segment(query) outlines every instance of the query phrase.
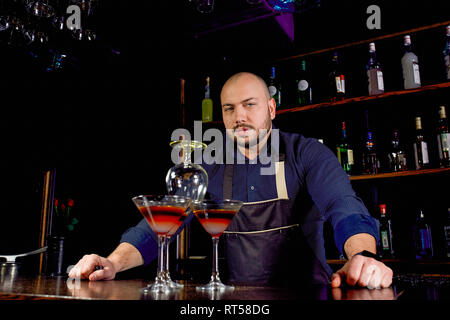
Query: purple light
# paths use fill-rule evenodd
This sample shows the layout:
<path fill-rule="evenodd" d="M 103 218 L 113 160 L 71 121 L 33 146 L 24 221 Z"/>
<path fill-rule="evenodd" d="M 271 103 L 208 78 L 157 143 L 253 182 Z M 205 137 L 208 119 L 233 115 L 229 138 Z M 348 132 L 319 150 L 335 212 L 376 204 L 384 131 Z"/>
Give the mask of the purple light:
<path fill-rule="evenodd" d="M 294 23 L 293 14 L 291 13 L 283 13 L 283 14 L 276 16 L 275 17 L 276 20 L 286 34 L 293 43 L 294 39 Z"/>
<path fill-rule="evenodd" d="M 254 22 L 258 20 L 267 19 L 265 18 L 275 17 L 275 19 L 285 33 L 292 42 L 294 41 L 294 23 L 293 14 L 290 12 L 281 12 L 273 8 L 268 2 L 275 0 L 262 0 L 263 5 L 268 9 L 264 14 L 258 16 L 248 17 L 240 21 L 236 21 L 225 25 L 220 26 L 204 31 L 194 34 L 194 38 L 197 39 L 201 36 L 215 32 L 235 27 L 240 25 Z M 276 0 L 290 5 L 292 7 L 294 0 Z"/>

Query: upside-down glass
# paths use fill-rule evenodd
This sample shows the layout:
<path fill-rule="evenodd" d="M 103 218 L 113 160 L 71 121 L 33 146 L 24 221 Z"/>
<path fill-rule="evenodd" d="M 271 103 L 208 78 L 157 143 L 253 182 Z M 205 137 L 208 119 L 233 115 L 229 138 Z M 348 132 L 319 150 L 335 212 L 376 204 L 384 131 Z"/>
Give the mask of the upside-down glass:
<path fill-rule="evenodd" d="M 233 289 L 233 286 L 223 284 L 220 280 L 218 266 L 218 248 L 219 238 L 228 226 L 233 218 L 243 205 L 242 201 L 227 199 L 218 201 L 211 200 L 193 201 L 191 205 L 197 218 L 205 230 L 211 235 L 213 243 L 213 250 L 212 273 L 211 278 L 208 284 L 195 287 L 199 290 L 220 290 Z"/>
<path fill-rule="evenodd" d="M 26 3 L 26 10 L 31 14 L 38 17 L 43 17 L 48 18 L 53 16 L 55 11 L 52 5 L 51 6 L 48 0 L 42 0 L 38 1 L 32 0 L 28 0 Z"/>
<path fill-rule="evenodd" d="M 206 147 L 206 145 L 198 141 L 184 140 L 176 140 L 169 143 L 172 148 L 172 160 L 177 164 L 168 170 L 166 177 L 166 183 L 168 194 L 173 195 L 177 195 L 189 197 L 193 200 L 203 200 L 208 187 L 208 176 L 205 170 L 198 164 L 192 163 L 191 158 L 191 154 L 193 151 L 202 149 Z M 166 269 L 165 267 L 166 280 L 174 289 L 183 286 L 172 281 L 168 272 L 169 266 L 169 239 L 166 239 L 165 258 L 164 256 Z M 177 229 L 171 230 L 172 234 L 176 233 Z M 186 212 L 186 217 L 189 215 Z"/>
<path fill-rule="evenodd" d="M 3 16 L 0 16 L 0 31 L 2 31 L 7 30 L 10 26 L 10 17 L 5 15 L 1 15 Z"/>
<path fill-rule="evenodd" d="M 201 13 L 206 13 L 204 14 L 211 13 L 214 9 L 214 0 L 197 0 L 197 10 Z"/>
<path fill-rule="evenodd" d="M 82 12 L 83 12 L 88 16 L 92 15 L 95 10 L 94 10 L 98 3 L 98 0 L 72 0 L 72 4 L 73 3 L 79 6 Z"/>
<path fill-rule="evenodd" d="M 208 176 L 205 170 L 199 164 L 192 163 L 191 158 L 191 153 L 196 150 L 206 148 L 205 144 L 198 141 L 186 140 L 178 140 L 170 142 L 170 146 L 173 148 L 172 155 L 172 160 L 177 164 L 168 170 L 166 177 L 166 184 L 168 193 L 172 195 L 177 195 L 189 197 L 194 201 L 203 199 L 206 193 L 208 184 Z"/>
<path fill-rule="evenodd" d="M 155 293 L 167 293 L 170 289 L 164 276 L 164 265 L 163 256 L 164 252 L 163 241 L 163 237 L 173 228 L 178 224 L 180 219 L 184 216 L 191 203 L 191 199 L 187 197 L 168 195 L 142 195 L 131 198 L 152 229 L 157 234 L 158 240 L 158 268 L 155 282 L 145 288 L 141 289 L 143 293 L 147 293 L 151 292 Z"/>
<path fill-rule="evenodd" d="M 84 29 L 75 29 L 72 31 L 72 35 L 76 40 L 83 41 L 94 41 L 96 38 L 96 32 L 92 30 Z"/>
<path fill-rule="evenodd" d="M 66 26 L 66 17 L 63 15 L 55 15 L 52 19 L 52 24 L 57 30 L 61 31 L 65 30 Z"/>

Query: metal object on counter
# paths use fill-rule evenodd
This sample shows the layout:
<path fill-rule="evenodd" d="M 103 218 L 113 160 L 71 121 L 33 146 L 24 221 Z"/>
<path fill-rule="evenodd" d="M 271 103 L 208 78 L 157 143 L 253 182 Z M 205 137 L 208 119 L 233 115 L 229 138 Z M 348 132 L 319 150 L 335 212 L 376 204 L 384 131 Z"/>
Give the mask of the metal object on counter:
<path fill-rule="evenodd" d="M 39 249 L 25 253 L 12 255 L 0 255 L 0 258 L 6 259 L 6 262 L 0 262 L 0 283 L 3 288 L 7 287 L 11 287 L 14 281 L 21 272 L 23 267 L 23 263 L 16 262 L 16 258 L 30 256 L 36 254 L 44 252 L 48 249 L 46 246 Z"/>
<path fill-rule="evenodd" d="M 44 252 L 47 250 L 47 246 L 46 246 L 39 249 L 25 253 L 13 255 L 0 255 L 0 258 L 4 258 L 6 259 L 6 263 L 16 262 L 16 258 L 21 257 L 27 256 L 39 253 Z"/>
<path fill-rule="evenodd" d="M 64 244 L 65 238 L 58 236 L 49 236 L 47 239 L 48 250 L 46 254 L 46 264 L 45 273 L 50 276 L 60 276 L 65 275 L 65 269 L 63 273 L 64 249 Z"/>

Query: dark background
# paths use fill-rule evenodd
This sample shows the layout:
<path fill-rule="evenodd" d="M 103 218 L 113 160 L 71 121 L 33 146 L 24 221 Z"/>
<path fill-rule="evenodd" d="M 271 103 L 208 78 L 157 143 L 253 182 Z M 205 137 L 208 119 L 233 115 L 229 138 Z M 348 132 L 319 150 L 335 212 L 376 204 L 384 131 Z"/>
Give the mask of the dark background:
<path fill-rule="evenodd" d="M 2 179 L 0 237 L 0 254 L 25 252 L 37 248 L 43 171 L 56 167 L 56 197 L 74 199 L 74 214 L 80 221 L 71 235 L 72 246 L 66 264 L 74 263 L 85 253 L 109 254 L 115 247 L 122 233 L 141 219 L 131 200 L 132 196 L 145 193 L 165 193 L 165 173 L 171 167 L 169 142 L 172 130 L 181 126 L 179 79 L 186 78 L 186 127 L 191 130 L 193 121 L 201 119 L 201 103 L 205 76 L 210 75 L 215 120 L 220 120 L 219 95 L 222 82 L 235 71 L 254 71 L 267 78 L 270 68 L 279 58 L 449 20 L 449 1 L 428 1 L 413 5 L 410 1 L 321 1 L 321 7 L 295 16 L 295 39 L 292 43 L 272 17 L 230 28 L 213 31 L 234 19 L 242 19 L 242 12 L 253 8 L 243 0 L 216 0 L 215 12 L 207 16 L 197 13 L 189 1 L 100 1 L 94 25 L 98 33 L 97 42 L 86 44 L 69 41 L 65 44 L 71 54 L 77 58 L 77 67 L 68 67 L 60 73 L 45 73 L 46 59 L 33 59 L 27 48 L 10 46 L 3 41 L 0 45 L 0 128 Z M 300 132 L 308 136 L 330 137 L 324 141 L 332 150 L 339 133 L 339 120 L 348 119 L 348 135 L 357 146 L 362 137 L 361 118 L 362 111 L 346 107 L 340 112 L 308 112 L 312 119 L 301 114 L 278 116 L 276 122 L 282 128 Z M 414 129 L 414 110 L 420 111 L 428 100 L 425 94 L 418 99 L 391 100 L 371 114 L 375 135 L 382 145 L 387 142 L 392 127 L 400 125 L 405 137 L 410 137 Z M 412 36 L 413 47 L 421 62 L 422 85 L 443 81 L 442 51 L 445 44 L 445 27 L 435 31 Z M 358 47 L 342 50 L 342 61 L 346 69 L 349 96 L 366 95 L 365 65 L 367 58 L 367 44 Z M 400 62 L 403 41 L 400 37 L 377 44 L 378 57 L 385 69 L 385 91 L 398 90 L 402 87 Z M 315 99 L 323 97 L 322 80 L 325 76 L 330 56 L 324 53 L 307 60 L 312 69 Z M 366 9 L 371 3 L 381 6 L 381 30 L 368 30 L 366 26 Z M 281 79 L 289 79 L 295 61 L 276 63 Z M 436 110 L 426 115 L 424 126 L 431 127 L 437 116 L 437 104 L 428 106 Z M 440 97 L 440 103 L 448 105 L 448 94 Z M 368 102 L 369 111 L 379 107 Z M 361 187 L 361 194 L 372 192 Z M 403 184 L 396 187 L 407 193 Z M 409 188 L 414 189 L 418 185 L 411 183 Z M 437 198 L 442 194 L 431 193 Z"/>

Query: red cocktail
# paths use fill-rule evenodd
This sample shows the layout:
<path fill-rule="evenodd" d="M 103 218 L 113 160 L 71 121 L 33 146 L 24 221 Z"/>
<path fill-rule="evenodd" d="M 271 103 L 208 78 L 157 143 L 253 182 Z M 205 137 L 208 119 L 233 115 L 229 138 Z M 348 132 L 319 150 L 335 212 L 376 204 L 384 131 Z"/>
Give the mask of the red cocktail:
<path fill-rule="evenodd" d="M 226 229 L 237 212 L 236 210 L 214 209 L 207 209 L 205 210 L 197 210 L 195 213 L 199 221 L 205 230 L 213 237 L 219 237 Z"/>
<path fill-rule="evenodd" d="M 177 229 L 176 227 L 181 225 L 180 221 L 182 216 L 185 214 L 186 208 L 168 205 L 166 206 L 151 206 L 147 207 L 143 206 L 139 207 L 140 212 L 145 218 L 154 232 L 159 235 L 164 235 L 169 233 L 171 229 Z"/>

